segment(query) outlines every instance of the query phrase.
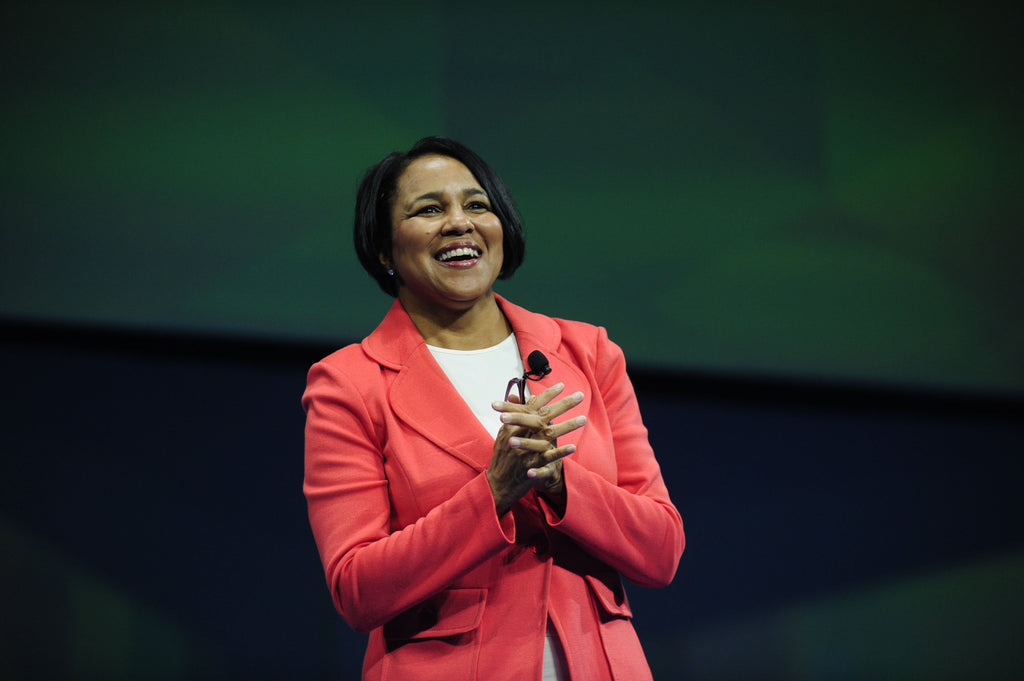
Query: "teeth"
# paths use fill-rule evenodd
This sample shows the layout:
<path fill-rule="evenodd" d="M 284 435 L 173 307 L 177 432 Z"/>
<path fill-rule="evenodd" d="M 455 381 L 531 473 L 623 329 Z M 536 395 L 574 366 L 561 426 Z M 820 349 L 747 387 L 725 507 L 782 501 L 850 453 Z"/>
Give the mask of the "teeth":
<path fill-rule="evenodd" d="M 479 257 L 480 253 L 477 249 L 463 247 L 444 252 L 437 257 L 437 259 L 442 262 L 450 260 L 454 258 L 464 256 L 475 257 Z"/>

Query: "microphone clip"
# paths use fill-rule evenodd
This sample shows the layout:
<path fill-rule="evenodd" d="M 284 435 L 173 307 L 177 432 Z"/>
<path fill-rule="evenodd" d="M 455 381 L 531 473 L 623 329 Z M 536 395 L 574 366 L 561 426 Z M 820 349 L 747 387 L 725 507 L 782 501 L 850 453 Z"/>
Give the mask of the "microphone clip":
<path fill-rule="evenodd" d="M 527 380 L 532 380 L 537 381 L 550 374 L 552 370 L 546 357 L 538 350 L 531 352 L 527 359 L 529 367 L 525 372 L 522 378 L 517 377 L 510 380 L 507 387 L 504 400 L 508 401 L 514 387 L 518 390 L 519 404 L 525 404 L 525 388 Z"/>

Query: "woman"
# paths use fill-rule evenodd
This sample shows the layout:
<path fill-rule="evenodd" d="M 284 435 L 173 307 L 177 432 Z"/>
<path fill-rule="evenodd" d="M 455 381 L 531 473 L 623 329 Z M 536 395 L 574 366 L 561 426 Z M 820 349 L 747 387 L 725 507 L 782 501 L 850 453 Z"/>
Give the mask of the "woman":
<path fill-rule="evenodd" d="M 648 441 L 621 352 L 599 327 L 535 315 L 493 293 L 494 280 L 511 276 L 524 258 L 522 228 L 504 184 L 478 155 L 455 141 L 437 137 L 421 140 L 409 152 L 390 154 L 367 172 L 357 193 L 355 244 L 362 265 L 387 293 L 398 298 L 377 329 L 361 343 L 340 349 L 311 368 L 303 401 L 307 414 L 305 488 L 311 524 L 336 608 L 354 629 L 371 634 L 362 672 L 364 679 L 427 680 L 571 679 L 578 681 L 650 678 L 619 575 L 645 586 L 664 586 L 672 580 L 684 545 L 682 522 L 670 499 Z M 530 365 L 535 382 L 519 396 L 526 373 L 523 358 L 539 350 L 525 365 L 549 362 L 549 373 Z"/>

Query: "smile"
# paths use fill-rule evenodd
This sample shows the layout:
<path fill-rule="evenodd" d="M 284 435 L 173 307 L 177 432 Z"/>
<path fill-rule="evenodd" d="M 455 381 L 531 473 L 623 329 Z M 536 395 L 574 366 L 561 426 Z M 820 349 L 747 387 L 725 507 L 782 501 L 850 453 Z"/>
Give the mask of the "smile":
<path fill-rule="evenodd" d="M 435 260 L 444 263 L 466 262 L 480 258 L 483 252 L 474 244 L 465 245 L 461 244 L 452 244 L 433 256 Z"/>

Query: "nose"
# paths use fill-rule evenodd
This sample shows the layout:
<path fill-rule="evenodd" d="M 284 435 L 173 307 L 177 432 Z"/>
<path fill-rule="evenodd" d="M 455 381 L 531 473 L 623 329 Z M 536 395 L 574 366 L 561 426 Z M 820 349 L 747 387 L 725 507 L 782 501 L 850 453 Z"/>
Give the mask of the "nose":
<path fill-rule="evenodd" d="M 460 208 L 454 208 L 446 221 L 443 233 L 446 234 L 460 235 L 473 230 L 474 226 L 468 214 Z"/>

